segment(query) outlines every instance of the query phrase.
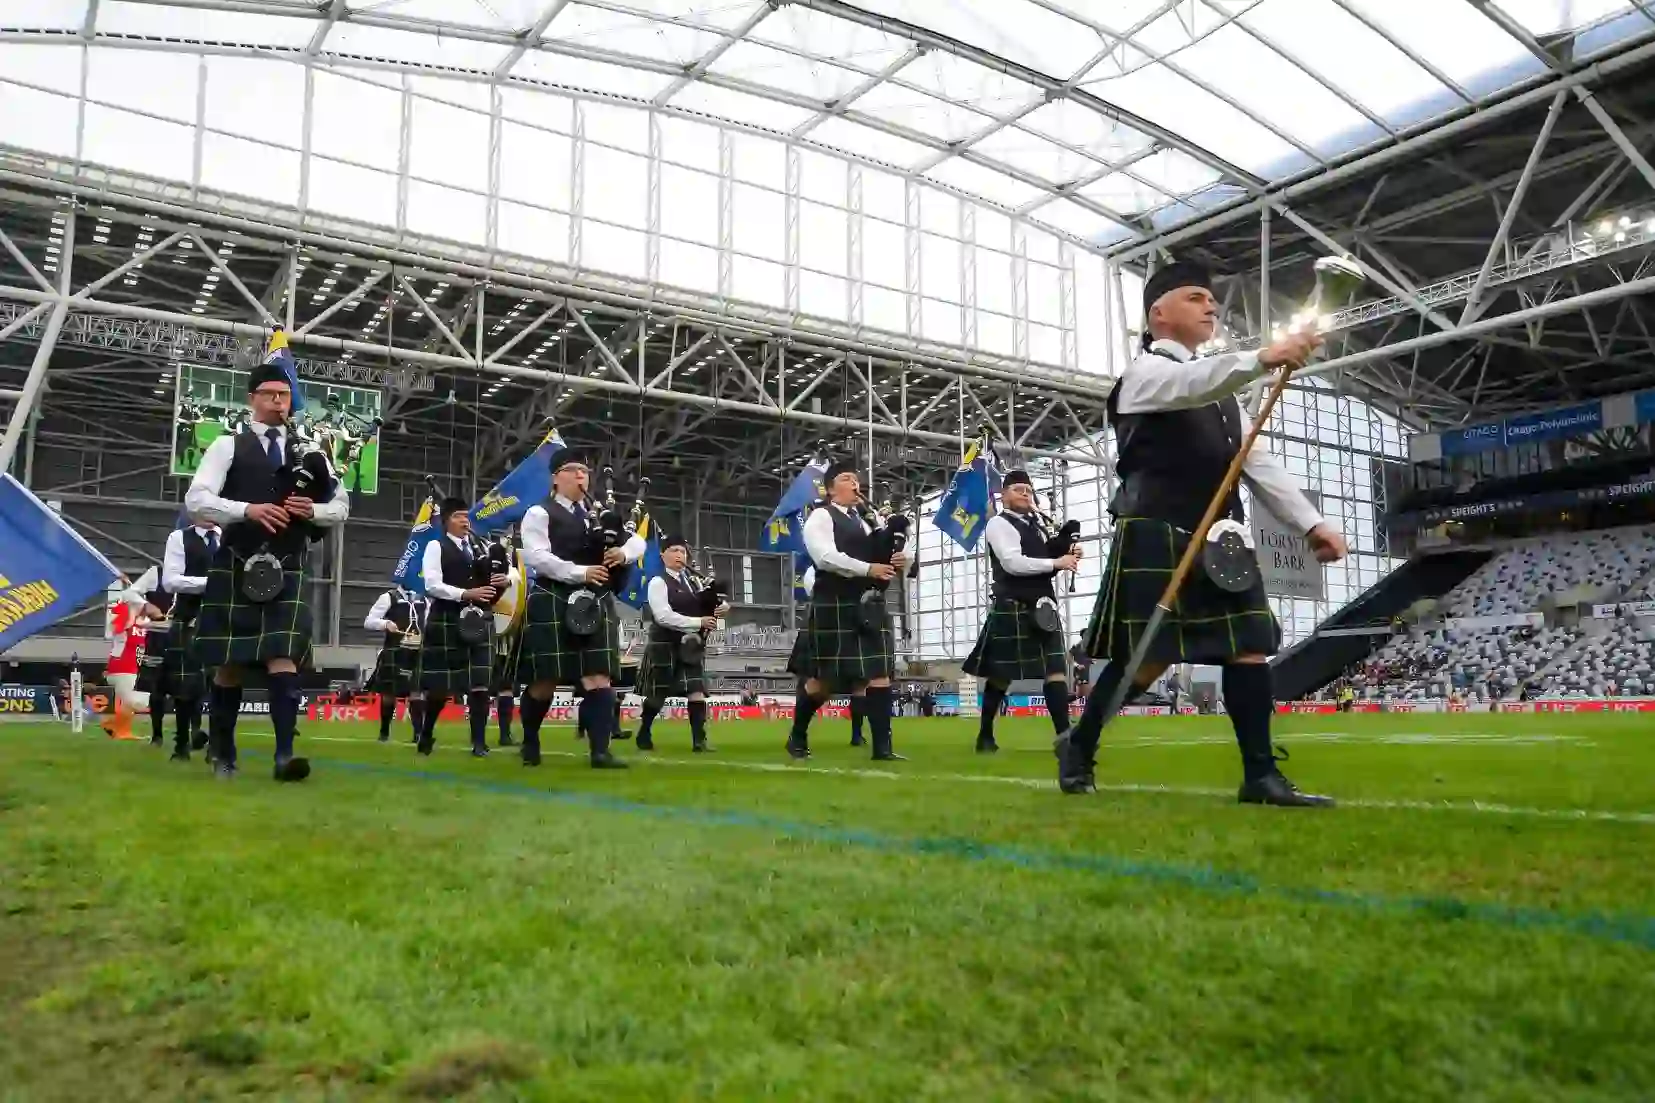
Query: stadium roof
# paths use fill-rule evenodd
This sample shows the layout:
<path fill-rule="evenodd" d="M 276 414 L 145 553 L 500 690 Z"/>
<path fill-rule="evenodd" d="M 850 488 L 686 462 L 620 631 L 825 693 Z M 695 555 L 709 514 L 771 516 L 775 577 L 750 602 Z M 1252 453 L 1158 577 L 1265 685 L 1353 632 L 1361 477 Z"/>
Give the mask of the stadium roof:
<path fill-rule="evenodd" d="M 506 0 L 10 0 L 0 8 L 0 37 L 22 41 L 70 35 L 98 45 L 202 45 L 347 69 L 385 67 L 655 107 L 666 114 L 719 120 L 787 136 L 800 145 L 914 174 L 939 187 L 1022 215 L 1075 241 L 1103 247 L 1134 243 L 1252 191 L 1385 145 L 1507 92 L 1547 70 L 1534 44 L 1582 59 L 1655 31 L 1655 14 L 1639 0 L 862 0 Z M 292 130 L 302 102 L 292 83 L 242 70 L 243 109 L 277 134 Z M 317 88 L 318 117 L 361 118 L 362 139 L 370 148 L 379 123 L 360 85 Z M 559 101 L 514 98 L 506 113 L 556 127 Z M 92 80 L 119 87 L 119 64 L 111 61 Z M 441 128 L 453 117 L 432 111 L 415 125 Z M 455 157 L 465 159 L 471 147 L 456 133 Z M 10 51 L 9 69 L 28 61 Z"/>

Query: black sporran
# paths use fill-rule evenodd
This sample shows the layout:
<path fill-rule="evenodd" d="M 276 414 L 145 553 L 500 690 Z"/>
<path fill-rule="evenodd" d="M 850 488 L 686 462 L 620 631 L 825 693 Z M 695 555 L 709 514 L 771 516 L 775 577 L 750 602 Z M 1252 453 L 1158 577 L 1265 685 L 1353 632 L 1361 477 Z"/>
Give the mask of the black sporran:
<path fill-rule="evenodd" d="M 241 566 L 239 589 L 242 596 L 254 604 L 264 604 L 273 600 L 281 593 L 284 582 L 283 561 L 266 549 L 248 557 Z"/>
<path fill-rule="evenodd" d="M 1220 589 L 1232 593 L 1240 593 L 1251 589 L 1260 577 L 1256 555 L 1247 538 L 1246 531 L 1239 522 L 1226 520 L 1215 523 L 1209 531 L 1201 552 L 1201 565 L 1208 578 Z"/>
<path fill-rule="evenodd" d="M 887 624 L 887 607 L 883 590 L 869 590 L 862 595 L 858 603 L 858 624 L 864 635 L 876 638 L 880 636 Z"/>
<path fill-rule="evenodd" d="M 1032 611 L 1032 619 L 1035 626 L 1039 631 L 1047 635 L 1054 635 L 1062 629 L 1061 617 L 1054 599 L 1049 597 L 1041 597 L 1034 605 Z"/>
<path fill-rule="evenodd" d="M 461 609 L 458 617 L 457 632 L 461 640 L 469 646 L 476 646 L 489 640 L 493 634 L 493 617 L 489 611 L 479 606 L 468 604 Z"/>
<path fill-rule="evenodd" d="M 705 656 L 705 642 L 699 633 L 691 632 L 683 635 L 678 642 L 676 652 L 677 661 L 682 665 L 699 667 L 704 664 Z"/>
<path fill-rule="evenodd" d="M 594 634 L 597 630 L 602 618 L 602 606 L 600 596 L 594 591 L 587 588 L 579 588 L 571 594 L 566 605 L 564 620 L 565 627 L 573 636 L 584 637 Z"/>

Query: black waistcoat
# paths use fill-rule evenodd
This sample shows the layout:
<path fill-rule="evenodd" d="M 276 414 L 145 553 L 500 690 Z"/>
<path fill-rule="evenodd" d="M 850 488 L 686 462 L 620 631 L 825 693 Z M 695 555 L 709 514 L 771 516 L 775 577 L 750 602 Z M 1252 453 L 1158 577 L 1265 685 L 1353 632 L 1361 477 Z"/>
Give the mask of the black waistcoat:
<path fill-rule="evenodd" d="M 821 507 L 827 509 L 832 520 L 836 548 L 841 553 L 863 562 L 872 562 L 874 555 L 874 544 L 871 534 L 865 531 L 859 518 L 844 512 L 834 505 Z M 848 577 L 823 568 L 819 564 L 813 592 L 834 597 L 857 597 L 870 588 L 876 588 L 884 585 L 868 577 Z"/>
<path fill-rule="evenodd" d="M 193 527 L 183 530 L 182 540 L 185 560 L 184 574 L 193 577 L 204 577 L 210 572 L 211 560 L 206 540 Z M 192 620 L 201 605 L 201 594 L 178 594 L 173 612 L 174 617 L 185 620 Z"/>
<path fill-rule="evenodd" d="M 1031 602 L 1053 595 L 1053 572 L 1034 575 L 1014 575 L 1007 572 L 989 543 L 989 551 L 993 584 L 992 594 L 995 599 L 1007 598 Z M 1020 535 L 1020 551 L 1025 556 L 1039 559 L 1048 558 L 1046 538 L 1037 519 L 1031 514 L 1023 515 L 1007 509 L 1000 514 Z"/>
<path fill-rule="evenodd" d="M 476 562 L 459 548 L 449 536 L 445 535 L 439 538 L 443 582 L 463 591 L 476 585 Z M 431 603 L 434 610 L 457 610 L 463 602 L 432 597 Z"/>
<path fill-rule="evenodd" d="M 1107 405 L 1110 422 L 1116 433 L 1119 487 L 1109 507 L 1113 517 L 1147 517 L 1163 520 L 1188 531 L 1194 531 L 1242 443 L 1241 415 L 1238 398 L 1231 396 L 1195 408 L 1149 413 L 1120 414 L 1116 407 L 1117 391 L 1112 391 Z M 1221 516 L 1240 521 L 1244 519 L 1239 487 L 1232 491 Z M 1176 360 L 1161 351 L 1152 354 Z"/>
<path fill-rule="evenodd" d="M 174 600 L 174 595 L 162 589 L 156 589 L 145 594 L 144 598 L 147 603 L 153 605 L 164 613 L 170 613 Z"/>
<path fill-rule="evenodd" d="M 682 615 L 699 618 L 705 614 L 696 593 L 691 587 L 680 581 L 669 572 L 663 571 L 661 577 L 666 586 L 669 605 L 673 611 Z M 657 622 L 652 622 L 650 633 L 652 640 L 671 642 L 675 641 L 683 635 L 682 629 L 669 628 Z"/>
<path fill-rule="evenodd" d="M 585 566 L 601 564 L 601 553 L 586 524 L 558 501 L 554 494 L 542 504 L 548 519 L 548 534 L 550 549 L 553 554 L 569 562 Z M 552 580 L 544 579 L 541 583 L 550 585 Z"/>
<path fill-rule="evenodd" d="M 283 497 L 276 470 L 271 466 L 263 433 L 266 427 L 254 424 L 249 431 L 235 434 L 233 458 L 219 495 L 225 499 L 253 504 L 275 504 Z M 255 552 L 267 543 L 276 554 L 285 556 L 304 552 L 305 540 L 320 540 L 320 529 L 310 522 L 295 519 L 280 533 L 272 535 L 252 521 L 234 522 L 224 527 L 222 538 L 224 543 L 245 555 Z M 291 463 L 291 434 L 288 434 L 287 462 Z"/>

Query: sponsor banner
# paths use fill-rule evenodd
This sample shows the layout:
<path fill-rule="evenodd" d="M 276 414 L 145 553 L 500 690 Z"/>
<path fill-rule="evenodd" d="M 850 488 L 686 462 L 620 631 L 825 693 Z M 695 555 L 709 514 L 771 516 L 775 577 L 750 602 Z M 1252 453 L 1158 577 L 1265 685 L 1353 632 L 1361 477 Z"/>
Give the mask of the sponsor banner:
<path fill-rule="evenodd" d="M 1356 701 L 1350 711 L 1360 713 L 1493 713 L 1655 712 L 1655 698 L 1540 699 L 1528 701 L 1505 701 L 1494 703 L 1452 703 L 1439 698 L 1388 701 L 1383 705 L 1375 701 Z M 1338 711 L 1335 704 L 1330 702 L 1282 702 L 1277 705 L 1277 713 L 1331 715 Z"/>
<path fill-rule="evenodd" d="M 1644 601 L 1599 604 L 1593 605 L 1591 616 L 1596 619 L 1611 619 L 1621 615 L 1628 616 L 1655 615 L 1655 601 Z"/>
<path fill-rule="evenodd" d="M 1464 630 L 1468 631 L 1505 628 L 1544 627 L 1544 616 L 1540 612 L 1523 613 L 1451 618 L 1446 618 L 1443 623 L 1445 627 L 1451 630 Z"/>
<path fill-rule="evenodd" d="M 1443 506 L 1395 515 L 1387 518 L 1388 523 L 1404 529 L 1426 527 L 1449 521 L 1461 521 L 1533 511 L 1551 510 L 1655 497 L 1655 477 L 1647 477 L 1607 486 L 1546 492 L 1520 497 L 1508 497 L 1474 503 Z"/>
<path fill-rule="evenodd" d="M 1601 430 L 1604 425 L 1603 402 L 1595 401 L 1468 427 L 1441 434 L 1441 451 L 1443 456 L 1468 455 L 1538 441 L 1570 438 Z"/>
<path fill-rule="evenodd" d="M 1305 534 L 1279 518 L 1265 506 L 1261 498 L 1255 496 L 1251 508 L 1251 520 L 1254 545 L 1265 592 L 1270 595 L 1323 601 L 1325 595 L 1324 569 L 1311 551 Z M 1314 506 L 1320 507 L 1319 493 L 1306 491 Z"/>
<path fill-rule="evenodd" d="M 54 712 L 51 688 L 43 686 L 31 686 L 12 684 L 0 685 L 0 715 L 19 715 L 50 714 Z"/>

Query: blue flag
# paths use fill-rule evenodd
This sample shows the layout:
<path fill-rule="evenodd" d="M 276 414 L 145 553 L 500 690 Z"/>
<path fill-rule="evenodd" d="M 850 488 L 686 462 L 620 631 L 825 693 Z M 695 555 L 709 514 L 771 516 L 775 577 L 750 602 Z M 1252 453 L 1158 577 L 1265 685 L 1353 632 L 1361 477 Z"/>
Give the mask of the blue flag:
<path fill-rule="evenodd" d="M 480 534 L 489 534 L 520 521 L 530 508 L 543 502 L 550 496 L 552 487 L 552 463 L 557 454 L 565 449 L 565 444 L 555 429 L 548 432 L 534 452 L 509 473 L 469 511 L 473 529 Z"/>
<path fill-rule="evenodd" d="M 827 460 L 818 457 L 810 461 L 797 475 L 784 494 L 765 525 L 760 544 L 762 550 L 779 553 L 787 552 L 804 553 L 803 526 L 810 503 L 825 496 L 823 480 L 827 467 Z"/>
<path fill-rule="evenodd" d="M 440 535 L 435 502 L 429 498 L 421 506 L 414 520 L 407 543 L 394 569 L 392 579 L 393 583 L 417 595 L 423 595 L 425 591 L 422 573 L 423 559 L 426 547 Z"/>
<path fill-rule="evenodd" d="M 91 599 L 104 600 L 110 583 L 120 576 L 115 567 L 72 528 L 9 474 L 0 475 L 0 653 L 74 614 Z"/>
<path fill-rule="evenodd" d="M 646 514 L 639 526 L 636 534 L 646 538 L 646 550 L 643 559 L 631 569 L 628 584 L 617 596 L 619 600 L 636 609 L 642 609 L 647 602 L 647 588 L 650 580 L 663 574 L 664 569 L 658 535 L 653 529 L 650 517 Z"/>
<path fill-rule="evenodd" d="M 794 596 L 795 602 L 804 602 L 810 600 L 812 594 L 804 588 L 804 575 L 814 564 L 808 553 L 802 549 L 794 552 L 793 567 Z"/>
<path fill-rule="evenodd" d="M 282 329 L 277 328 L 267 343 L 264 363 L 277 365 L 288 378 L 292 394 L 291 403 L 291 412 L 296 415 L 303 411 L 304 403 L 299 385 L 296 361 L 289 346 L 287 335 Z"/>
<path fill-rule="evenodd" d="M 973 550 L 981 538 L 989 513 L 991 493 L 999 489 L 1001 477 L 985 441 L 980 439 L 971 445 L 939 503 L 934 522 L 934 526 L 968 551 Z"/>

